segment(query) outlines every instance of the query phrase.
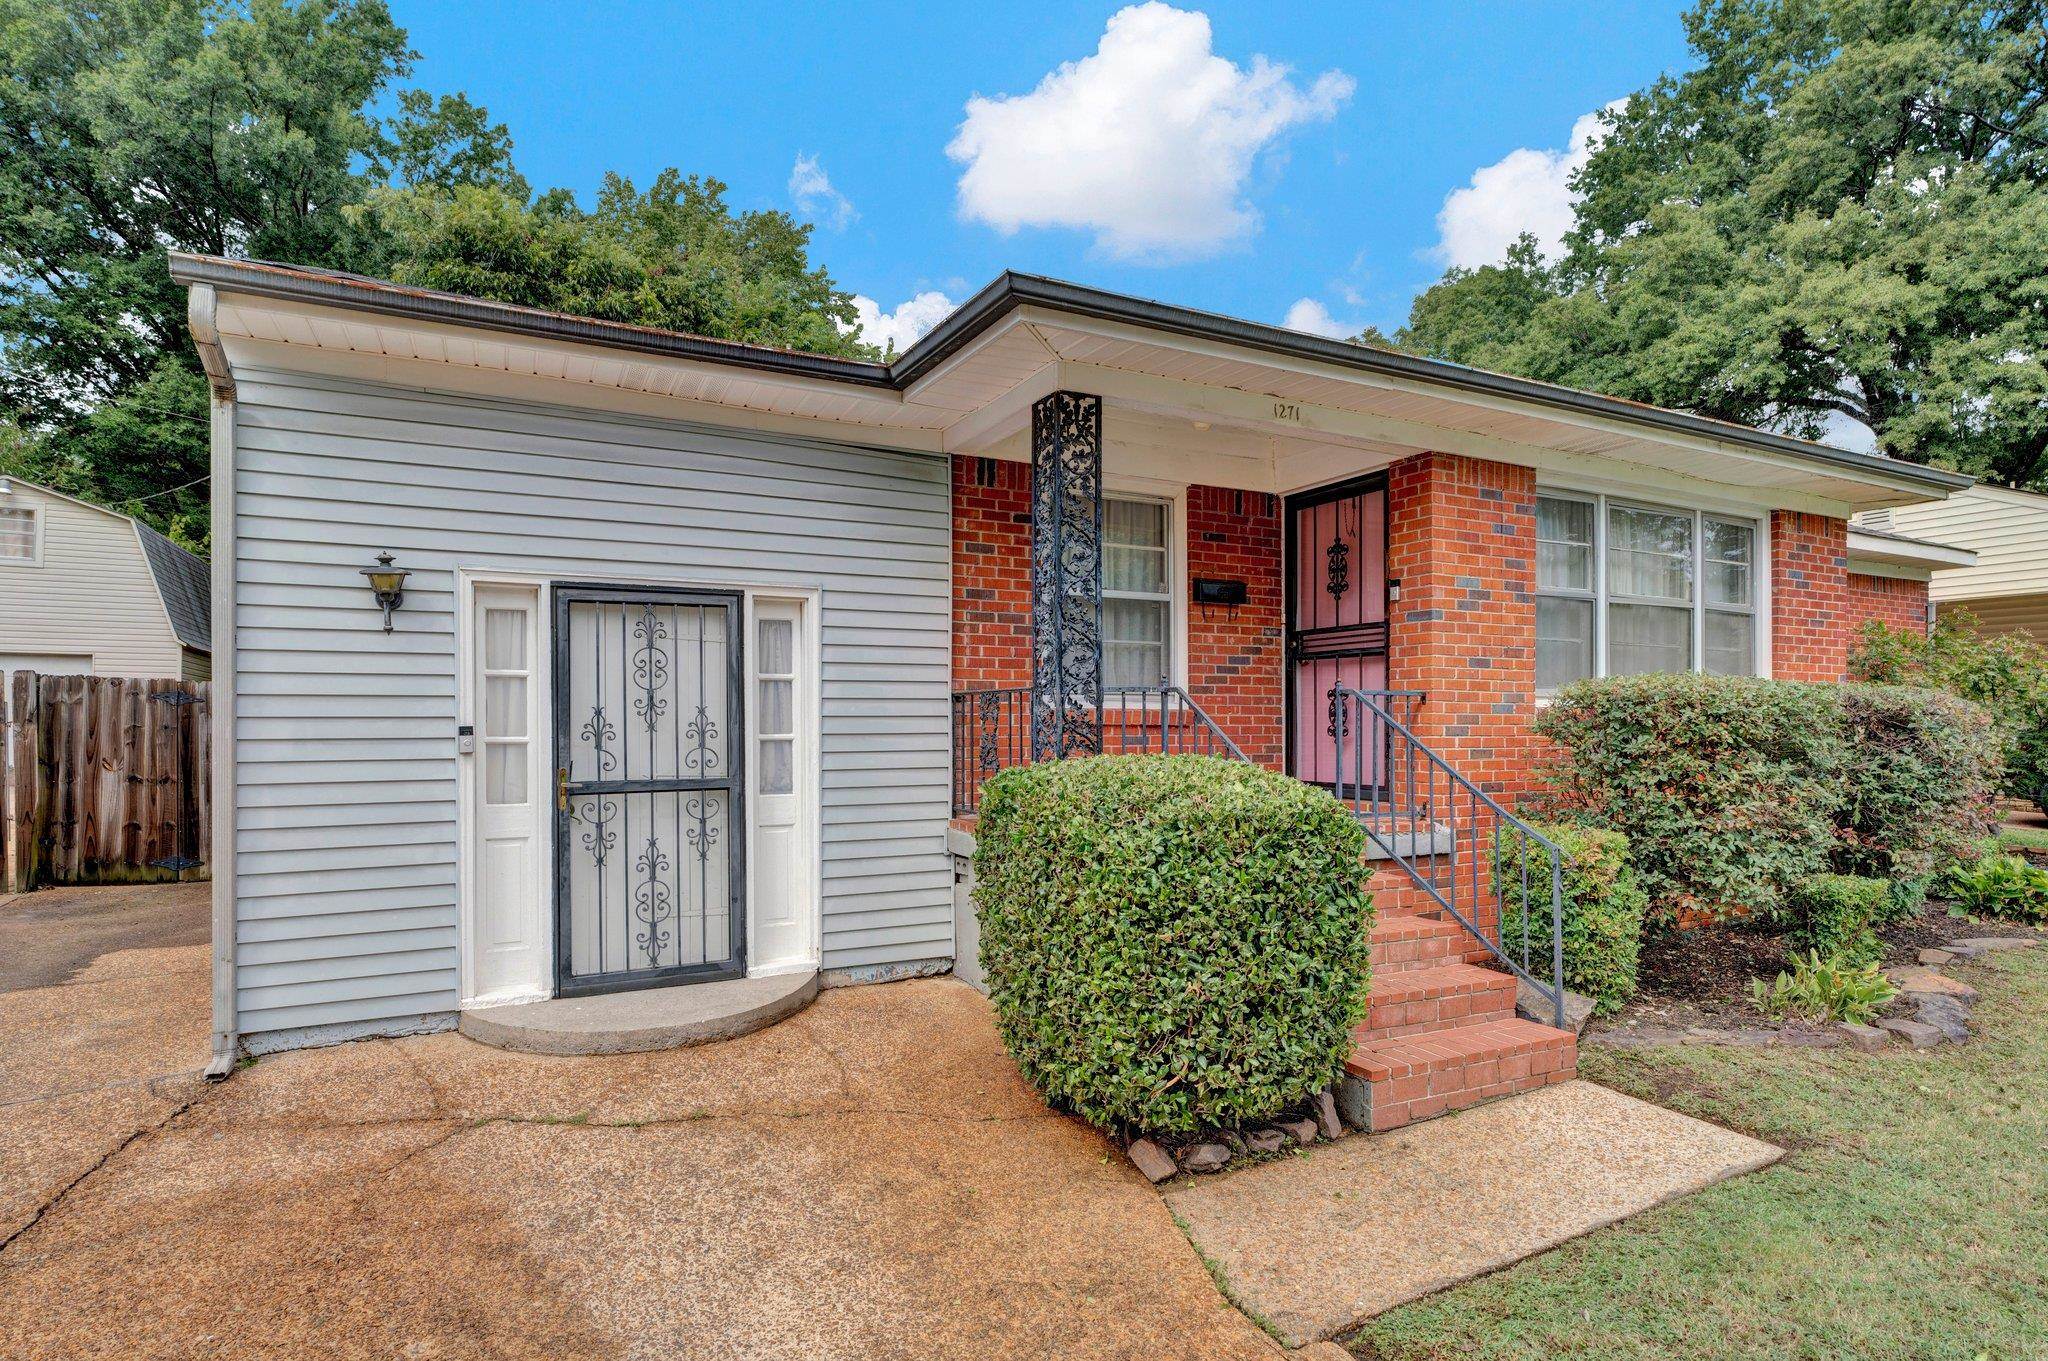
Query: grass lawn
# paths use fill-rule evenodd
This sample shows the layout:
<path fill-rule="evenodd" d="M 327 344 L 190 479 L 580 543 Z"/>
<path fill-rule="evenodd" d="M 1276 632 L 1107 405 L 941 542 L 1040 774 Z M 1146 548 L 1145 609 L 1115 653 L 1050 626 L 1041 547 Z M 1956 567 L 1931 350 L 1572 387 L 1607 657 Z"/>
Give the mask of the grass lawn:
<path fill-rule="evenodd" d="M 2048 1358 L 2048 948 L 2035 948 L 1952 970 L 1981 989 L 1972 1042 L 1925 1052 L 1687 1047 L 1637 1051 L 1581 1050 L 1580 1075 L 1779 1143 L 1791 1151 L 1780 1164 L 1566 1245 L 1544 1256 L 1381 1316 L 1350 1344 L 1360 1357 L 1839 1358 Z"/>

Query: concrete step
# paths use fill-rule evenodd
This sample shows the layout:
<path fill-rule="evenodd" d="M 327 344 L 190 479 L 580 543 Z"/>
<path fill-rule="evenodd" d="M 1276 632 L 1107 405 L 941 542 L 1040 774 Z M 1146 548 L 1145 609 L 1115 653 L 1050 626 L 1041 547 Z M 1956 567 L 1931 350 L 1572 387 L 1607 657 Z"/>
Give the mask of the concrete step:
<path fill-rule="evenodd" d="M 1448 962 L 1422 968 L 1399 971 L 1371 978 L 1368 1017 L 1353 1034 L 1356 1041 L 1367 1044 L 1379 1039 L 1444 1030 L 1479 1022 L 1511 1018 L 1516 1012 L 1516 980 L 1510 975 L 1467 963 Z"/>
<path fill-rule="evenodd" d="M 1470 937 L 1457 923 L 1419 915 L 1396 915 L 1377 918 L 1371 933 L 1371 965 L 1375 980 L 1393 972 L 1432 967 L 1465 959 Z"/>
<path fill-rule="evenodd" d="M 1576 1037 L 1569 1032 L 1519 1018 L 1471 1023 L 1431 1032 L 1375 1039 L 1357 1046 L 1346 1064 L 1347 1078 L 1338 1093 L 1345 1118 L 1355 1126 L 1380 1133 L 1496 1098 L 1572 1079 L 1576 1071 Z"/>

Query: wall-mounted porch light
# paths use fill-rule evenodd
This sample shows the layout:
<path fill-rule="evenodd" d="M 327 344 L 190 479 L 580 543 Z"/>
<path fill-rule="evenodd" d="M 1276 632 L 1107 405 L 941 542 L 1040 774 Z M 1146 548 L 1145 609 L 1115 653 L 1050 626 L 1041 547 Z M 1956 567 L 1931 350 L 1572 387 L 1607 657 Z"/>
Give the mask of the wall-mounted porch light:
<path fill-rule="evenodd" d="M 393 555 L 388 552 L 378 554 L 376 567 L 361 569 L 361 573 L 367 577 L 377 603 L 383 610 L 384 632 L 393 632 L 392 613 L 403 601 L 403 584 L 409 574 L 407 570 L 395 568 Z"/>

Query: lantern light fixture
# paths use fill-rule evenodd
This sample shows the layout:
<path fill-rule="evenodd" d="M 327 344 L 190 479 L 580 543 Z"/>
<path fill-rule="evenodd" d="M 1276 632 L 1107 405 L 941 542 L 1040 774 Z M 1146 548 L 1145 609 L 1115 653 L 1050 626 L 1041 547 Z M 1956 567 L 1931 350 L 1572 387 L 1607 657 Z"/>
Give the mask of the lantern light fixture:
<path fill-rule="evenodd" d="M 394 557 L 389 551 L 378 554 L 376 567 L 361 569 L 362 574 L 367 578 L 377 603 L 382 608 L 384 632 L 393 632 L 393 612 L 402 603 L 404 582 L 409 574 L 407 570 L 393 567 Z"/>

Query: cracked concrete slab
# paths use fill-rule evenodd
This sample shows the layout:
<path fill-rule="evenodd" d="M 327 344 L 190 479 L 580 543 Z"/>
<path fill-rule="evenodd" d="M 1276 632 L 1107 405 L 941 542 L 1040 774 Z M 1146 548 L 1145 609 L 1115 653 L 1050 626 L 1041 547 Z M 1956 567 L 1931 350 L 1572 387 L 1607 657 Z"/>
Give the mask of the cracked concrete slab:
<path fill-rule="evenodd" d="M 0 1251 L 0 1357 L 849 1357 L 1276 1358 L 1277 1346 L 1221 1298 L 1156 1195 L 1102 1137 L 1042 1106 L 999 1047 L 985 998 L 949 979 L 830 991 L 800 1015 L 741 1040 L 664 1053 L 570 1059 L 505 1053 L 448 1033 L 272 1056 L 210 1088 L 178 1088 L 140 1075 L 179 1062 L 189 1033 L 173 1024 L 152 1058 L 120 1026 L 105 1032 L 121 1084 L 26 1102 L 17 1134 L 42 1173 L 19 1234 Z M 12 1014 L 92 1029 L 91 1019 L 43 999 Z M 46 1079 L 75 1078 L 91 1048 L 83 1035 Z M 205 995 L 204 973 L 159 975 L 165 990 Z M 93 974 L 111 983 L 127 977 L 119 960 Z"/>
<path fill-rule="evenodd" d="M 1171 1191 L 1165 1198 L 1240 1304 L 1268 1320 L 1291 1347 L 1331 1336 L 1394 1306 L 1483 1274 L 1728 1178 L 1768 1166 L 1784 1154 L 1772 1145 L 1581 1080 L 1552 1086 L 1381 1136 L 1353 1139 Z"/>

